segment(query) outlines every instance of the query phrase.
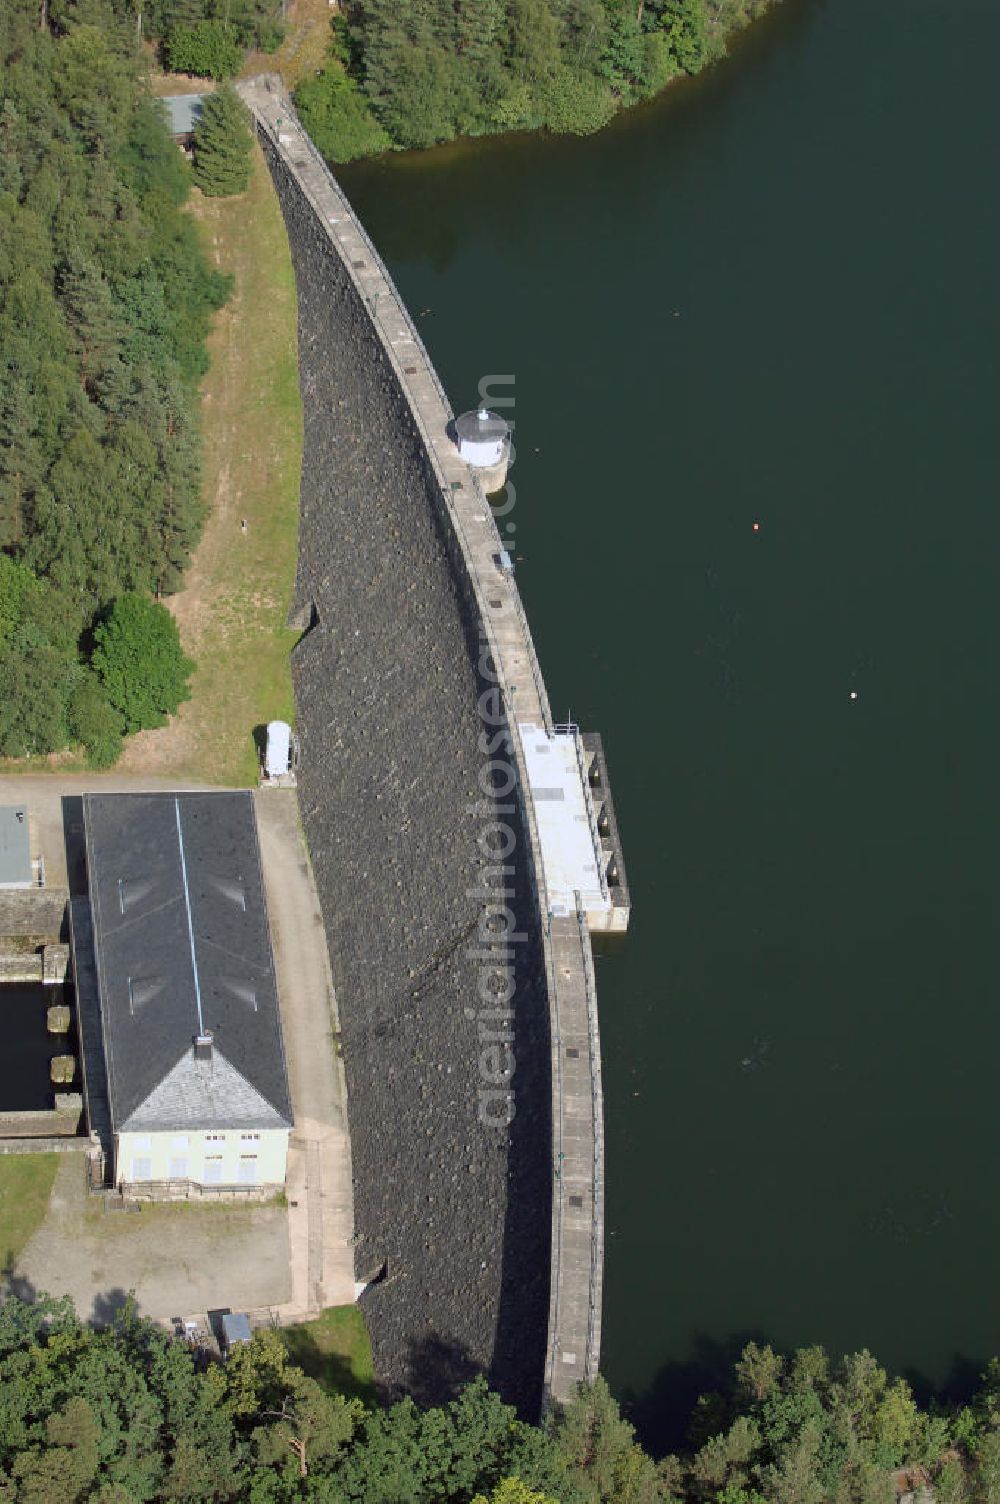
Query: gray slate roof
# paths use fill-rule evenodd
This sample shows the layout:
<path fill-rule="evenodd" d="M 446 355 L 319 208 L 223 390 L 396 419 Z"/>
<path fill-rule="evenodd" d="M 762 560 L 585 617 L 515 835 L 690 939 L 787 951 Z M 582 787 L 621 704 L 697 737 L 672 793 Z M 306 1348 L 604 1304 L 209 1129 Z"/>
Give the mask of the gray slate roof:
<path fill-rule="evenodd" d="M 251 793 L 85 796 L 83 800 L 90 896 L 112 1119 L 115 1131 L 291 1127 L 292 1117 Z M 194 1037 L 208 1032 L 214 1037 L 209 1058 L 195 1058 Z"/>

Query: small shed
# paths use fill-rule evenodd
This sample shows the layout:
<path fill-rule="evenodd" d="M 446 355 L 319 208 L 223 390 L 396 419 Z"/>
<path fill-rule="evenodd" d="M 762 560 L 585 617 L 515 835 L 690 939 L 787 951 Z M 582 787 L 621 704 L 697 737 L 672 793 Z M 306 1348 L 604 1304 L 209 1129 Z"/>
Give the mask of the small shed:
<path fill-rule="evenodd" d="M 181 147 L 190 148 L 193 143 L 194 133 L 201 116 L 205 96 L 201 94 L 178 95 L 162 96 L 162 102 L 166 109 L 169 129 L 172 137 Z"/>
<path fill-rule="evenodd" d="M 222 1337 L 222 1351 L 225 1356 L 236 1346 L 243 1344 L 248 1344 L 251 1340 L 251 1329 L 247 1315 L 243 1313 L 235 1313 L 227 1312 L 221 1317 Z"/>
<path fill-rule="evenodd" d="M 0 889 L 26 889 L 34 886 L 32 871 L 28 814 L 26 805 L 0 806 Z"/>

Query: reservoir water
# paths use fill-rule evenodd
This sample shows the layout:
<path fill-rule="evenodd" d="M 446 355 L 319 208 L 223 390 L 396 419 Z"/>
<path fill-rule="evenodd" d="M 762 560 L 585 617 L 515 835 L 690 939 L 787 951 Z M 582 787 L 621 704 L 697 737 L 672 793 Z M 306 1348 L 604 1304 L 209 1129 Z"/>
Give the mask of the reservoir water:
<path fill-rule="evenodd" d="M 1000 11 L 992 1 L 786 0 L 717 68 L 586 140 L 510 137 L 358 165 L 340 174 L 417 320 L 456 410 L 472 405 L 482 374 L 515 375 L 517 571 L 555 710 L 603 732 L 633 890 L 632 932 L 598 961 L 608 1137 L 604 1371 L 654 1447 L 676 1440 L 676 1418 L 750 1332 L 782 1345 L 819 1342 L 839 1351 L 865 1346 L 927 1388 L 956 1387 L 1000 1346 L 996 1092 L 1000 1044 L 997 980 L 1000 491 L 996 448 L 1000 214 L 996 184 L 995 62 L 1000 53 Z"/>
<path fill-rule="evenodd" d="M 38 984 L 0 984 L 0 1037 L 4 1041 L 0 1057 L 0 1112 L 40 1111 L 53 1107 L 53 1090 L 50 1080 L 50 1063 L 53 1056 L 75 1047 L 61 1037 L 48 1034 L 46 1024 L 48 1007 L 63 1001 L 63 988 Z"/>

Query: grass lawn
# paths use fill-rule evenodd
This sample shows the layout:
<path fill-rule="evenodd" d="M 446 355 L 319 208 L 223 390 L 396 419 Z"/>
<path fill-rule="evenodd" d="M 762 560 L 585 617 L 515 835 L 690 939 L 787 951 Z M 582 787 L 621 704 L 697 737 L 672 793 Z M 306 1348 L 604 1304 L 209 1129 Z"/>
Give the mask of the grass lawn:
<path fill-rule="evenodd" d="M 253 177 L 247 192 L 234 198 L 208 199 L 194 192 L 191 210 L 203 228 L 206 245 L 216 265 L 235 276 L 234 296 L 218 316 L 209 343 L 212 364 L 202 386 L 203 459 L 206 524 L 181 591 L 166 601 L 177 620 L 185 650 L 197 663 L 191 698 L 167 727 L 129 738 L 120 770 L 235 785 L 253 785 L 258 775 L 253 729 L 273 718 L 294 718 L 288 654 L 297 634 L 285 626 L 293 586 L 297 549 L 298 493 L 302 446 L 302 411 L 298 382 L 295 284 L 283 221 L 271 180 L 259 150 L 255 148 Z"/>
<path fill-rule="evenodd" d="M 290 1355 L 297 1365 L 331 1392 L 361 1399 L 367 1405 L 372 1406 L 378 1403 L 370 1343 L 362 1312 L 355 1305 L 328 1308 L 317 1320 L 283 1330 L 282 1336 Z"/>
<path fill-rule="evenodd" d="M 0 1155 L 0 1271 L 14 1267 L 23 1249 L 45 1217 L 55 1177 L 59 1156 L 55 1154 Z"/>

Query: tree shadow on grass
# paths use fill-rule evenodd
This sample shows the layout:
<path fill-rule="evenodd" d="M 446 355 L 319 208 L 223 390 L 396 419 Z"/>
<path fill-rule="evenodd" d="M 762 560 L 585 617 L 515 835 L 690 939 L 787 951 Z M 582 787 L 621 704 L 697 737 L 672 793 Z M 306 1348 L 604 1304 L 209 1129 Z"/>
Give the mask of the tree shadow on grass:
<path fill-rule="evenodd" d="M 98 1292 L 94 1297 L 91 1314 L 87 1323 L 99 1330 L 113 1325 L 130 1300 L 135 1301 L 135 1291 L 129 1292 L 120 1287 L 114 1287 L 106 1291 Z"/>
<path fill-rule="evenodd" d="M 95 1294 L 89 1315 L 78 1312 L 81 1321 L 86 1325 L 98 1330 L 113 1326 L 130 1302 L 134 1305 L 136 1293 L 117 1286 Z M 28 1305 L 60 1298 L 38 1288 L 30 1278 L 18 1268 L 15 1261 L 9 1259 L 0 1272 L 0 1302 L 12 1299 Z"/>
<path fill-rule="evenodd" d="M 361 1377 L 356 1373 L 350 1357 L 342 1353 L 326 1351 L 309 1327 L 290 1327 L 283 1332 L 283 1339 L 292 1362 L 329 1392 L 360 1400 L 368 1409 L 378 1406 L 384 1398 L 374 1380 Z"/>
<path fill-rule="evenodd" d="M 267 744 L 267 723 L 256 723 L 252 729 L 252 736 L 258 770 L 263 768 Z"/>
<path fill-rule="evenodd" d="M 15 1260 L 9 1258 L 0 1272 L 0 1300 L 16 1299 L 26 1304 L 32 1304 L 38 1298 L 39 1293 L 31 1280 L 17 1268 Z"/>

